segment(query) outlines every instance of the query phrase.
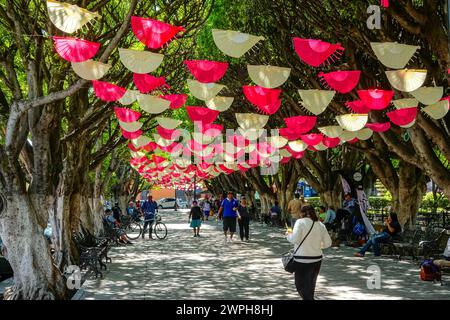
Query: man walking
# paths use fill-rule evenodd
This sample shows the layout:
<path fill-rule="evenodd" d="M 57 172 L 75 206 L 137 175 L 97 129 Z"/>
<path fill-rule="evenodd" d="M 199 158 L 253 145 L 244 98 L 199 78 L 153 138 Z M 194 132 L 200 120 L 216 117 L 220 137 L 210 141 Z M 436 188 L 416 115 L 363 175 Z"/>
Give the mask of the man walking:
<path fill-rule="evenodd" d="M 222 214 L 223 220 L 223 229 L 225 237 L 225 242 L 233 242 L 233 236 L 236 231 L 236 224 L 237 212 L 239 203 L 233 196 L 233 191 L 228 191 L 227 198 L 222 201 L 221 206 L 219 210 L 219 215 Z M 230 237 L 228 240 L 227 236 L 228 230 L 230 233 Z"/>
<path fill-rule="evenodd" d="M 293 199 L 288 203 L 288 207 L 287 210 L 290 215 L 291 219 L 291 228 L 293 228 L 296 221 L 296 220 L 300 218 L 300 211 L 302 206 L 302 202 L 300 199 L 300 195 L 299 193 L 295 193 L 294 199 Z"/>
<path fill-rule="evenodd" d="M 153 199 L 151 195 L 148 195 L 148 200 L 143 203 L 141 207 L 141 211 L 144 216 L 145 221 L 144 222 L 144 228 L 142 234 L 142 238 L 143 240 L 148 226 L 149 228 L 149 238 L 152 239 L 152 226 L 155 220 L 155 212 L 158 212 L 157 204 Z"/>

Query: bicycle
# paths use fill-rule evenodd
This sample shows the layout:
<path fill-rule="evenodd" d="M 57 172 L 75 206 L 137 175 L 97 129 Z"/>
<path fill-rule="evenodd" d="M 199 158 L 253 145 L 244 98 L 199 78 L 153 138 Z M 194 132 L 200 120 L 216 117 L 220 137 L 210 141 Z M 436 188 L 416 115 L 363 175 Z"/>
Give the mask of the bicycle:
<path fill-rule="evenodd" d="M 139 217 L 134 220 L 132 219 L 127 223 L 125 222 L 122 226 L 126 234 L 129 239 L 134 240 L 138 239 L 143 233 L 143 227 L 145 220 Z M 153 232 L 158 239 L 162 240 L 166 238 L 167 234 L 167 228 L 165 224 L 161 220 L 161 216 L 157 214 L 155 216 L 155 221 L 151 226 Z"/>

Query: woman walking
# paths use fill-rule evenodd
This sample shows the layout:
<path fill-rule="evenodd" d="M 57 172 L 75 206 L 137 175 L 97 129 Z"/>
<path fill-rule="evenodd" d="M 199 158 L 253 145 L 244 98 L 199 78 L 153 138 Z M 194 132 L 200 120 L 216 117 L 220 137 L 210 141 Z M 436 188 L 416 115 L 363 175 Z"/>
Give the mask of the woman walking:
<path fill-rule="evenodd" d="M 245 241 L 243 240 L 249 241 L 249 230 L 250 214 L 249 209 L 246 198 L 245 197 L 241 197 L 241 201 L 238 207 L 239 217 L 238 221 L 241 241 Z"/>
<path fill-rule="evenodd" d="M 297 250 L 295 254 L 294 259 L 296 265 L 295 278 L 295 284 L 298 292 L 304 300 L 314 300 L 314 295 L 317 278 L 320 270 L 322 258 L 322 249 L 330 247 L 332 242 L 325 226 L 320 222 L 316 213 L 313 207 L 308 205 L 301 208 L 300 217 L 295 223 L 293 230 L 288 229 L 287 236 L 287 240 L 294 244 L 294 250 Z"/>

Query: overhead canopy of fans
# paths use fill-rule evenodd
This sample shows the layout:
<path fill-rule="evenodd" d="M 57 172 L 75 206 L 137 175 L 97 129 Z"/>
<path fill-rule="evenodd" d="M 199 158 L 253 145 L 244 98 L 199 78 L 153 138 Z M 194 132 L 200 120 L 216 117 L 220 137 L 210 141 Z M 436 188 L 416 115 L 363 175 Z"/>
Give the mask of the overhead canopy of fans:
<path fill-rule="evenodd" d="M 214 122 L 233 105 L 236 97 L 219 95 L 228 85 L 220 82 L 230 66 L 227 62 L 203 60 L 187 60 L 183 62 L 193 79 L 183 79 L 191 95 L 202 102 L 199 106 L 185 106 L 188 96 L 187 92 L 173 92 L 165 77 L 149 74 L 164 67 L 164 56 L 159 50 L 184 33 L 185 28 L 149 18 L 132 16 L 131 27 L 134 36 L 148 49 L 119 48 L 118 53 L 121 63 L 132 75 L 132 82 L 125 88 L 103 80 L 112 66 L 94 60 L 102 45 L 84 39 L 60 36 L 53 36 L 55 50 L 61 58 L 70 62 L 73 70 L 79 77 L 92 81 L 93 93 L 104 102 L 118 102 L 114 110 L 124 138 L 129 140 L 130 165 L 145 178 L 163 187 L 190 188 L 194 179 L 200 181 L 239 170 L 243 172 L 256 167 L 268 167 L 301 158 L 306 151 L 319 152 L 348 143 L 370 139 L 374 132 L 386 132 L 394 126 L 405 128 L 414 126 L 419 112 L 436 120 L 444 117 L 449 109 L 449 99 L 443 97 L 443 87 L 424 87 L 428 70 L 406 68 L 419 47 L 395 42 L 371 43 L 372 50 L 380 62 L 387 68 L 385 72 L 390 88 L 368 88 L 356 90 L 359 100 L 343 102 L 350 113 L 335 114 L 330 122 L 329 109 L 326 117 L 320 119 L 337 96 L 340 103 L 357 87 L 363 75 L 360 70 L 337 70 L 338 62 L 345 49 L 340 43 L 334 44 L 318 39 L 292 38 L 292 50 L 296 52 L 300 62 L 315 68 L 333 65 L 329 72 L 317 72 L 318 81 L 324 86 L 322 90 L 305 88 L 298 91 L 297 101 L 306 114 L 283 119 L 286 125 L 274 131 L 264 131 L 270 115 L 276 114 L 283 105 L 283 87 L 289 80 L 292 70 L 283 66 L 259 65 L 247 65 L 249 83 L 242 83 L 242 93 L 248 103 L 244 111 L 234 114 L 238 128 L 226 128 Z M 53 24 L 63 32 L 70 34 L 101 17 L 97 13 L 69 4 L 48 0 L 47 4 L 49 16 Z M 240 58 L 262 41 L 264 37 L 228 30 L 211 29 L 213 41 L 223 54 L 235 58 Z M 190 132 L 180 126 L 182 121 L 162 116 L 165 111 L 184 107 L 196 131 Z M 151 133 L 141 119 L 143 114 L 151 115 L 156 121 L 156 132 Z M 374 111 L 383 112 L 384 122 L 371 122 L 370 112 Z M 397 92 L 406 98 L 393 100 Z M 223 138 L 226 129 L 234 130 Z"/>

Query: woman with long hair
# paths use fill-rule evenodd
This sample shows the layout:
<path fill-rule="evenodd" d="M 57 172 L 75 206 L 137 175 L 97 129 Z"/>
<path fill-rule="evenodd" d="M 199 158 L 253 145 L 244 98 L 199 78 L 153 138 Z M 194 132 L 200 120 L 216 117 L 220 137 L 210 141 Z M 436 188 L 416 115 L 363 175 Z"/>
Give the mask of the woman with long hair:
<path fill-rule="evenodd" d="M 297 250 L 294 259 L 296 267 L 295 276 L 295 284 L 298 292 L 304 300 L 314 300 L 314 295 L 317 278 L 320 270 L 322 259 L 322 249 L 330 247 L 332 242 L 325 226 L 320 222 L 316 213 L 313 207 L 309 205 L 301 208 L 300 217 L 295 223 L 293 230 L 288 229 L 287 236 L 287 240 L 294 244 L 294 250 Z"/>

